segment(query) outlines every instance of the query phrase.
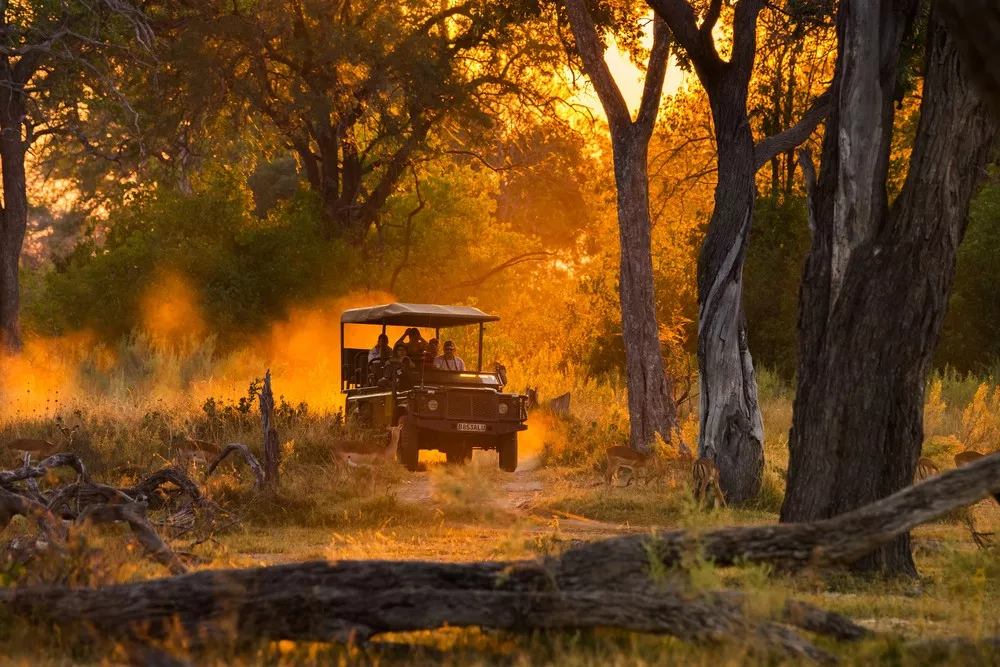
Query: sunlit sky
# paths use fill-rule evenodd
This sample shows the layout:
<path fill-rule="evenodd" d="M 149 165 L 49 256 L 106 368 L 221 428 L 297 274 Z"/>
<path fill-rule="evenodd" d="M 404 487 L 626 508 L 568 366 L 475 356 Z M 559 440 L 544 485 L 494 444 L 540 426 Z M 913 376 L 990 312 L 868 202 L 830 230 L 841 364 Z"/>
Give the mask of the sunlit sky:
<path fill-rule="evenodd" d="M 605 60 L 634 119 L 641 99 L 646 74 L 633 64 L 628 54 L 618 49 L 613 42 L 605 53 Z M 663 95 L 673 95 L 683 81 L 684 74 L 671 58 L 665 78 L 663 89 Z M 578 100 L 592 108 L 599 117 L 605 117 L 597 96 L 589 81 L 585 79 L 586 89 L 578 94 Z M 652 44 L 651 22 L 648 21 L 642 43 L 647 50 Z"/>

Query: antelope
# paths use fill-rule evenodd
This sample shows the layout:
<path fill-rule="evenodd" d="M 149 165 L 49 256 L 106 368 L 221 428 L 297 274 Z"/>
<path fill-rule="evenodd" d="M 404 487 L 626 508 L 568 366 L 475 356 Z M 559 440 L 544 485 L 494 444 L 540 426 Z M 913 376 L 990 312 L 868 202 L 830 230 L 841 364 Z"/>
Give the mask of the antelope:
<path fill-rule="evenodd" d="M 21 438 L 6 442 L 3 447 L 9 451 L 16 452 L 23 457 L 25 467 L 29 466 L 32 455 L 36 455 L 41 458 L 45 458 L 54 453 L 59 447 L 48 440 L 28 438 Z"/>
<path fill-rule="evenodd" d="M 184 437 L 175 442 L 175 446 L 179 452 L 180 456 L 190 462 L 203 465 L 207 465 L 207 455 L 211 455 L 213 458 L 218 456 L 221 452 L 221 448 L 213 442 Z"/>
<path fill-rule="evenodd" d="M 983 454 L 973 450 L 967 450 L 955 455 L 954 460 L 956 467 L 960 467 L 964 465 L 972 462 L 984 456 Z"/>
<path fill-rule="evenodd" d="M 75 433 L 81 426 L 78 424 L 71 427 L 67 427 L 60 425 L 57 426 L 58 429 L 66 439 L 66 444 L 68 448 L 72 446 Z"/>
<path fill-rule="evenodd" d="M 375 467 L 383 464 L 390 463 L 394 460 L 397 453 L 402 428 L 402 424 L 389 428 L 390 436 L 388 445 L 384 447 L 368 442 L 343 442 L 334 444 L 332 450 L 338 462 L 343 464 L 350 468 L 368 467 L 371 471 L 372 477 L 372 495 L 375 491 Z"/>
<path fill-rule="evenodd" d="M 935 464 L 930 459 L 923 457 L 918 459 L 915 482 L 920 482 L 928 478 L 939 474 L 939 470 Z"/>
<path fill-rule="evenodd" d="M 719 470 L 714 460 L 704 457 L 699 457 L 692 466 L 692 476 L 694 483 L 694 493 L 696 502 L 700 505 L 703 498 L 707 501 L 709 493 L 713 495 L 721 503 L 723 507 L 727 507 L 724 495 L 719 485 Z"/>
<path fill-rule="evenodd" d="M 631 470 L 632 476 L 626 486 L 630 485 L 633 479 L 637 479 L 641 470 L 644 474 L 645 485 L 660 474 L 658 459 L 651 455 L 645 455 L 625 446 L 617 446 L 606 449 L 607 464 L 604 478 L 606 484 L 611 484 L 620 469 L 625 468 Z M 649 470 L 653 470 L 653 477 L 648 474 Z"/>

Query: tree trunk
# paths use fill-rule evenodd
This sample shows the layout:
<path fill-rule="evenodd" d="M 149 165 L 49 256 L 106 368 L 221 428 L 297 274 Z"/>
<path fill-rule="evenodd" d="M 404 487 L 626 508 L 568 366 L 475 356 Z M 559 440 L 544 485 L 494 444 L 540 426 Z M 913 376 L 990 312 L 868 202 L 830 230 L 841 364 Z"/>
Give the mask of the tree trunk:
<path fill-rule="evenodd" d="M 657 319 L 651 250 L 651 226 L 649 204 L 647 151 L 658 111 L 670 47 L 669 29 L 660 18 L 653 21 L 653 40 L 638 114 L 634 121 L 603 57 L 604 49 L 592 19 L 582 0 L 565 0 L 577 49 L 606 113 L 611 133 L 618 206 L 620 253 L 619 288 L 630 422 L 630 447 L 647 455 L 651 452 L 655 434 L 659 433 L 665 442 L 671 442 L 672 429 L 677 425 L 676 408 L 663 360 Z M 682 453 L 687 453 L 687 446 L 680 440 L 677 445 Z"/>
<path fill-rule="evenodd" d="M 620 269 L 619 286 L 623 341 L 625 349 L 630 425 L 630 447 L 648 455 L 657 432 L 667 442 L 671 442 L 671 432 L 676 420 L 676 409 L 664 365 L 656 314 L 652 257 L 647 164 L 647 140 L 638 134 L 632 125 L 613 133 L 612 138 L 617 195 L 620 248 Z"/>
<path fill-rule="evenodd" d="M 922 421 L 924 389 L 943 321 L 955 269 L 955 254 L 965 230 L 969 203 L 995 137 L 995 127 L 960 63 L 953 44 L 934 15 L 930 23 L 921 116 L 905 186 L 890 211 L 885 189 L 899 46 L 918 4 L 908 0 L 888 10 L 844 2 L 838 20 L 840 54 L 834 87 L 835 102 L 824 143 L 822 173 L 813 203 L 816 213 L 814 239 L 804 274 L 800 299 L 799 375 L 790 442 L 790 467 L 782 521 L 797 522 L 832 517 L 887 496 L 912 483 L 923 440 Z M 891 575 L 916 573 L 906 533 L 854 565 L 857 569 Z"/>
<path fill-rule="evenodd" d="M 25 170 L 25 148 L 21 132 L 24 113 L 23 92 L 14 89 L 11 81 L 7 79 L 7 90 L 0 94 L 0 168 L 2 172 L 3 194 L 3 209 L 0 218 L 0 350 L 18 351 L 22 345 L 19 324 L 19 261 L 26 230 L 28 208 L 27 204 Z"/>
<path fill-rule="evenodd" d="M 743 503 L 755 497 L 760 488 L 763 465 L 763 424 L 757 397 L 757 387 L 747 341 L 746 321 L 742 301 L 743 268 L 751 228 L 756 191 L 754 146 L 746 113 L 745 87 L 741 94 L 731 86 L 720 86 L 710 93 L 718 150 L 718 182 L 715 193 L 715 206 L 699 259 L 698 275 L 699 322 L 698 343 L 700 414 L 699 455 L 716 460 L 720 473 L 720 483 L 730 503 Z"/>

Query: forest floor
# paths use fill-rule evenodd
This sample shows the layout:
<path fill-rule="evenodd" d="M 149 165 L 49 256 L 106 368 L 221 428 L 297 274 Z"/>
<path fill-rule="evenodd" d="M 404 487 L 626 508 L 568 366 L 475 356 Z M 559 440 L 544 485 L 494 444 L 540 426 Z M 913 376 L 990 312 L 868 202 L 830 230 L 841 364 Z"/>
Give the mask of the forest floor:
<path fill-rule="evenodd" d="M 628 484 L 628 472 L 613 487 L 605 484 L 596 465 L 543 465 L 537 451 L 526 453 L 516 474 L 499 471 L 495 453 L 476 452 L 471 464 L 446 465 L 431 454 L 420 472 L 411 473 L 394 464 L 377 471 L 374 488 L 368 469 L 339 474 L 331 465 L 314 426 L 300 428 L 284 464 L 281 491 L 269 498 L 253 492 L 242 463 L 208 482 L 207 494 L 238 521 L 189 550 L 197 557 L 193 568 L 247 567 L 316 559 L 374 559 L 454 561 L 505 560 L 554 554 L 579 541 L 673 529 L 777 522 L 781 493 L 748 508 L 700 509 L 692 501 L 685 470 L 678 469 L 651 484 Z M 720 568 L 698 563 L 691 573 L 703 586 L 737 588 L 766 599 L 790 595 L 844 614 L 881 634 L 878 639 L 845 646 L 819 639 L 817 644 L 839 655 L 845 664 L 1000 664 L 1000 653 L 967 646 L 946 654 L 912 647 L 915 640 L 962 637 L 974 640 L 1000 635 L 1000 549 L 977 549 L 959 516 L 918 528 L 912 537 L 920 578 L 886 581 L 827 571 L 789 576 L 758 566 Z M 226 646 L 189 655 L 194 664 L 299 665 L 326 664 L 565 664 L 569 665 L 694 664 L 792 664 L 795 659 L 754 653 L 741 644 L 692 645 L 673 638 L 604 630 L 517 635 L 483 630 L 450 629 L 382 636 L 364 648 L 330 644 L 261 643 L 250 646 Z M 0 619 L 0 654 L 5 664 L 124 664 L 125 652 Z M 145 559 L 122 528 L 96 527 L 85 533 L 88 550 L 77 583 L 100 584 L 164 576 L 161 567 Z M 91 436 L 76 448 L 99 480 L 119 485 L 137 470 L 158 467 L 152 457 L 137 462 L 139 450 L 110 452 L 111 442 L 131 442 L 121 432 L 140 437 L 136 426 L 116 431 L 110 421 L 94 420 L 86 424 Z M 979 530 L 1000 532 L 1000 508 L 985 500 L 970 510 Z M 31 530 L 31 525 L 17 517 L 2 538 Z M 0 584 L 32 583 L 22 575 L 6 573 Z M 782 479 L 783 461 L 769 462 L 769 475 Z M 186 550 L 191 536 L 172 542 L 175 549 Z M 182 642 L 176 653 L 188 654 Z"/>

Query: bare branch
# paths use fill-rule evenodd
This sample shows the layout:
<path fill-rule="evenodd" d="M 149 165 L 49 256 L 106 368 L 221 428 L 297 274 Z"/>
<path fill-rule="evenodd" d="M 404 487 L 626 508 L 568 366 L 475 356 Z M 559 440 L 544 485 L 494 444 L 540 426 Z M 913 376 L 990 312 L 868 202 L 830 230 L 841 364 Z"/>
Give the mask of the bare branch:
<path fill-rule="evenodd" d="M 526 253 L 513 257 L 498 265 L 476 278 L 453 284 L 450 290 L 463 289 L 480 285 L 497 274 L 505 270 L 527 262 L 541 260 L 554 254 L 554 253 L 546 251 L 536 251 Z"/>
<path fill-rule="evenodd" d="M 583 0 L 565 0 L 570 22 L 570 26 L 580 55 L 588 75 L 600 100 L 610 124 L 615 128 L 625 128 L 631 125 L 631 116 L 624 99 L 604 59 L 604 47 L 599 38 L 594 22 Z"/>
<path fill-rule="evenodd" d="M 640 107 L 635 123 L 639 132 L 648 140 L 651 135 L 659 109 L 665 74 L 670 53 L 671 39 L 669 28 L 661 18 L 655 17 L 653 31 L 653 42 L 647 67 Z"/>
<path fill-rule="evenodd" d="M 816 98 L 810 107 L 796 124 L 780 133 L 766 138 L 759 142 L 754 148 L 754 161 L 755 169 L 759 169 L 770 160 L 778 155 L 792 150 L 804 142 L 827 116 L 831 107 L 831 95 L 829 89 Z"/>
<path fill-rule="evenodd" d="M 239 451 L 242 456 L 255 475 L 257 489 L 262 490 L 265 484 L 265 478 L 263 469 L 260 463 L 247 446 L 240 443 L 229 443 L 219 454 L 209 466 L 205 475 L 206 480 L 210 477 L 221 462 L 234 451 Z"/>
<path fill-rule="evenodd" d="M 145 506 L 139 503 L 116 505 L 91 505 L 80 516 L 77 522 L 108 523 L 119 521 L 128 523 L 139 542 L 155 560 L 163 565 L 173 574 L 182 574 L 187 572 L 187 568 L 167 545 L 163 541 L 149 523 L 145 514 Z"/>

